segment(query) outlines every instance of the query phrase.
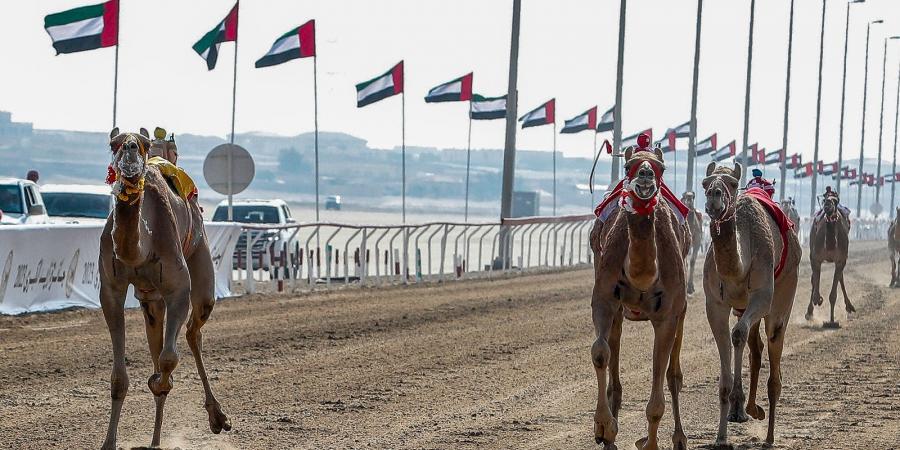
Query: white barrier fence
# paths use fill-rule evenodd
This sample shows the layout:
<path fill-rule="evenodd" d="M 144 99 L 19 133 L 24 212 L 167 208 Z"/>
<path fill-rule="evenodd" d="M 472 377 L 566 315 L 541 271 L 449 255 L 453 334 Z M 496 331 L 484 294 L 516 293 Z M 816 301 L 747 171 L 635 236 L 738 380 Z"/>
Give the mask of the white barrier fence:
<path fill-rule="evenodd" d="M 588 241 L 594 215 L 505 219 L 501 222 L 468 223 L 439 222 L 411 225 L 357 225 L 334 223 L 310 223 L 281 226 L 244 225 L 234 258 L 234 281 L 239 282 L 247 293 L 255 292 L 261 287 L 280 291 L 286 289 L 310 289 L 314 287 L 351 284 L 374 285 L 390 283 L 411 283 L 491 275 L 496 271 L 569 266 L 592 262 Z M 512 253 L 505 267 L 499 264 L 500 240 L 502 227 L 509 227 L 505 237 Z"/>
<path fill-rule="evenodd" d="M 17 314 L 75 307 L 99 308 L 99 241 L 105 224 L 59 224 L 53 225 L 0 226 L 0 314 Z M 216 298 L 232 296 L 229 285 L 234 247 L 241 232 L 240 226 L 235 224 L 210 222 L 204 225 L 210 245 L 216 271 Z M 127 306 L 138 306 L 137 302 L 129 290 Z"/>

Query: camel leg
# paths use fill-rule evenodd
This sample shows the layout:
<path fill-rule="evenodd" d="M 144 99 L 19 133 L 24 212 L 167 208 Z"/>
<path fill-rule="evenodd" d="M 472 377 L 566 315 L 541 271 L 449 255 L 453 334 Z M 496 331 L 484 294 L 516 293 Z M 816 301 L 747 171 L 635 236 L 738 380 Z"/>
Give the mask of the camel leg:
<path fill-rule="evenodd" d="M 890 249 L 891 273 L 891 279 L 889 287 L 895 287 L 897 284 L 897 263 L 895 259 L 896 253 L 893 249 Z"/>
<path fill-rule="evenodd" d="M 622 387 L 620 379 L 620 346 L 623 322 L 624 318 L 620 308 L 615 314 L 608 342 L 610 348 L 609 369 L 610 382 L 607 391 L 607 397 L 613 417 L 618 418 L 618 413 L 621 407 L 622 395 Z"/>
<path fill-rule="evenodd" d="M 110 382 L 111 388 L 111 414 L 107 434 L 101 449 L 116 449 L 117 428 L 123 405 L 129 386 L 129 380 L 125 363 L 125 330 L 124 317 L 125 289 L 115 289 L 105 284 L 101 284 L 100 300 L 105 320 L 108 327 L 112 344 L 113 356 L 113 365 Z"/>
<path fill-rule="evenodd" d="M 654 338 L 651 393 L 646 409 L 646 415 L 648 423 L 648 435 L 635 442 L 636 447 L 641 450 L 658 450 L 658 430 L 661 419 L 665 411 L 664 382 L 666 374 L 666 368 L 673 350 L 677 325 L 674 321 L 654 324 Z"/>
<path fill-rule="evenodd" d="M 697 254 L 699 251 L 699 247 L 693 247 L 690 258 L 689 271 L 689 275 L 687 281 L 687 293 L 692 295 L 695 291 L 694 282 L 694 275 L 695 263 L 697 258 Z"/>
<path fill-rule="evenodd" d="M 829 296 L 830 308 L 830 322 L 834 324 L 835 320 L 834 311 L 838 293 L 838 287 L 842 273 L 844 268 L 845 262 L 836 261 L 835 263 L 832 286 Z M 846 305 L 846 299 L 845 302 Z"/>
<path fill-rule="evenodd" d="M 159 357 L 162 350 L 163 342 L 163 327 L 166 310 L 166 306 L 164 302 L 160 300 L 150 300 L 152 301 L 141 302 L 145 323 L 145 327 L 151 359 L 154 367 L 154 374 L 150 379 L 160 372 L 159 363 Z M 154 431 L 152 439 L 152 445 L 159 445 L 159 430 L 161 427 L 163 406 L 165 399 L 154 393 L 156 406 L 155 412 Z"/>
<path fill-rule="evenodd" d="M 734 350 L 733 368 L 734 372 L 734 386 L 731 393 L 731 409 L 728 420 L 734 422 L 742 423 L 748 421 L 749 417 L 746 413 L 743 406 L 745 399 L 742 386 L 742 361 L 743 351 L 749 337 L 749 333 L 752 325 L 757 324 L 768 311 L 772 301 L 773 289 L 770 285 L 750 292 L 748 302 L 748 307 L 731 331 L 731 338 Z"/>
<path fill-rule="evenodd" d="M 159 446 L 164 406 L 168 394 L 173 386 L 172 374 L 178 364 L 179 360 L 176 347 L 178 335 L 187 317 L 190 304 L 190 280 L 184 280 L 179 285 L 188 287 L 169 295 L 165 295 L 166 308 L 163 345 L 159 358 L 159 373 L 152 375 L 148 381 L 148 386 L 156 398 L 156 418 L 151 446 Z"/>
<path fill-rule="evenodd" d="M 783 350 L 784 338 L 787 326 L 787 320 L 783 319 L 775 320 L 770 316 L 766 318 L 766 334 L 769 341 L 768 351 L 770 367 L 770 373 L 768 383 L 769 418 L 766 442 L 771 446 L 774 442 L 775 409 L 780 397 L 782 387 L 781 358 Z"/>
<path fill-rule="evenodd" d="M 592 304 L 592 310 L 593 320 L 597 337 L 591 348 L 591 356 L 598 382 L 598 399 L 594 419 L 594 429 L 595 441 L 599 444 L 603 444 L 605 449 L 609 450 L 617 448 L 614 443 L 618 430 L 618 424 L 610 409 L 607 398 L 604 394 L 607 390 L 607 369 L 611 359 L 611 349 L 607 341 L 613 324 L 615 320 L 615 316 L 622 307 L 613 307 L 610 300 L 602 298 L 599 292 L 599 286 L 595 285 Z"/>
<path fill-rule="evenodd" d="M 666 376 L 667 376 L 668 387 L 671 395 L 674 420 L 674 431 L 672 439 L 673 443 L 673 450 L 687 450 L 687 439 L 683 429 L 680 414 L 680 404 L 679 395 L 683 385 L 683 375 L 680 363 L 680 355 L 683 337 L 683 328 L 685 315 L 681 314 L 678 319 L 674 344 L 673 345 Z"/>
<path fill-rule="evenodd" d="M 729 404 L 729 398 L 732 390 L 733 378 L 730 366 L 732 358 L 732 349 L 730 340 L 729 323 L 730 307 L 721 301 L 710 299 L 711 294 L 707 288 L 706 296 L 708 300 L 706 304 L 707 318 L 716 343 L 720 359 L 719 397 L 720 417 L 716 441 L 716 446 L 727 446 L 727 419 Z"/>
<path fill-rule="evenodd" d="M 820 305 L 822 301 L 819 288 L 820 286 L 820 282 L 821 262 L 814 260 L 811 256 L 811 266 L 812 270 L 811 281 L 812 286 L 810 300 L 807 311 L 805 316 L 806 320 L 811 320 L 813 316 L 814 305 Z"/>
<path fill-rule="evenodd" d="M 847 292 L 844 281 L 844 275 L 843 271 L 845 266 L 842 266 L 839 279 L 844 300 L 845 306 L 846 311 L 848 314 L 857 312 L 855 308 L 850 301 Z"/>
<path fill-rule="evenodd" d="M 208 319 L 215 305 L 214 287 L 214 267 L 208 251 L 196 251 L 188 262 L 189 268 L 192 275 L 191 306 L 192 304 L 191 316 L 187 324 L 186 338 L 192 353 L 205 394 L 205 408 L 208 413 L 210 429 L 216 435 L 223 430 L 231 431 L 231 423 L 223 412 L 220 404 L 212 391 L 202 357 L 202 334 L 201 329 Z"/>
<path fill-rule="evenodd" d="M 746 412 L 752 417 L 758 420 L 765 419 L 765 414 L 763 409 L 757 405 L 756 401 L 758 386 L 759 375 L 761 364 L 761 356 L 763 348 L 763 343 L 759 333 L 760 323 L 756 322 L 750 330 L 748 343 L 750 351 L 750 385 Z"/>

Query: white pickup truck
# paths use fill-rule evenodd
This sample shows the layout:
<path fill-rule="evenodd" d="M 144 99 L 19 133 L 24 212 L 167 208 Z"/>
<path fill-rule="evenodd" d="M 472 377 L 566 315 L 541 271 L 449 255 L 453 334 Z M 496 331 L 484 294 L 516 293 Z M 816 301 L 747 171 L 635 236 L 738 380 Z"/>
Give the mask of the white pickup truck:
<path fill-rule="evenodd" d="M 22 179 L 0 177 L 0 225 L 33 224 L 45 224 L 50 222 L 46 210 L 39 188 L 35 183 Z"/>

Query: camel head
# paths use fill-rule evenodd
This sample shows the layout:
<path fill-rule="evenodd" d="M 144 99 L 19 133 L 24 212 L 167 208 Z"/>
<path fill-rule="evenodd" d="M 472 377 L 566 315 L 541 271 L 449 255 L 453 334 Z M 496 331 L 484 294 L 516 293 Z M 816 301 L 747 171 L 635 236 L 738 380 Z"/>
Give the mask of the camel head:
<path fill-rule="evenodd" d="M 112 161 L 109 167 L 107 182 L 114 185 L 113 192 L 120 200 L 135 203 L 143 189 L 144 179 L 147 169 L 147 161 L 149 157 L 150 139 L 146 129 L 141 128 L 139 133 L 120 133 L 118 128 L 114 128 L 110 134 L 110 149 L 112 153 Z"/>
<path fill-rule="evenodd" d="M 625 153 L 625 164 L 626 178 L 622 192 L 622 205 L 628 212 L 648 216 L 652 213 L 657 203 L 657 198 L 660 188 L 661 178 L 665 168 L 661 150 L 657 148 L 652 151 L 635 151 L 633 147 L 627 149 Z"/>
<path fill-rule="evenodd" d="M 825 195 L 823 202 L 823 208 L 824 216 L 827 222 L 833 222 L 837 220 L 839 216 L 838 208 L 839 198 L 835 195 Z"/>
<path fill-rule="evenodd" d="M 693 210 L 695 202 L 695 193 L 691 191 L 687 191 L 682 194 L 681 200 L 689 209 Z"/>
<path fill-rule="evenodd" d="M 741 166 L 736 163 L 733 169 L 723 166 L 718 166 L 714 161 L 707 166 L 706 178 L 702 181 L 702 185 L 705 191 L 706 201 L 705 209 L 711 220 L 715 222 L 720 223 L 728 220 L 732 217 L 735 210 L 735 202 L 741 174 Z"/>

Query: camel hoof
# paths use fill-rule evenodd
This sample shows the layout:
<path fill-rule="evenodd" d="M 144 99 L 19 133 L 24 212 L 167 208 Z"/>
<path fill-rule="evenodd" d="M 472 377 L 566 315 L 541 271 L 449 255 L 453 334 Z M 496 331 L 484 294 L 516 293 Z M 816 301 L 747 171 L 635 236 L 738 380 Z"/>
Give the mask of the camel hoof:
<path fill-rule="evenodd" d="M 658 446 L 654 443 L 653 445 L 649 443 L 648 437 L 644 437 L 635 441 L 635 445 L 638 450 L 658 450 Z"/>
<path fill-rule="evenodd" d="M 857 312 L 856 311 L 855 307 L 852 304 L 848 303 L 845 306 L 846 311 L 848 314 L 853 313 Z"/>
<path fill-rule="evenodd" d="M 611 442 L 607 442 L 601 437 L 595 437 L 595 441 L 598 445 L 602 445 L 604 446 L 604 450 L 617 450 L 617 446 L 613 443 Z"/>
<path fill-rule="evenodd" d="M 758 405 L 752 404 L 754 405 L 747 405 L 746 412 L 752 417 L 757 420 L 761 420 L 765 419 L 765 411 Z"/>
<path fill-rule="evenodd" d="M 673 434 L 673 450 L 688 450 L 687 443 L 687 437 L 682 433 L 680 434 Z"/>
<path fill-rule="evenodd" d="M 840 329 L 841 327 L 839 323 L 837 322 L 824 322 L 823 325 L 823 329 Z"/>
<path fill-rule="evenodd" d="M 161 384 L 161 373 L 155 373 L 150 376 L 148 380 L 148 387 L 154 396 L 166 395 L 170 392 L 173 387 L 174 381 L 174 377 L 170 374 L 169 378 L 169 382 L 165 385 Z"/>
<path fill-rule="evenodd" d="M 733 412 L 728 415 L 727 420 L 734 423 L 744 423 L 749 421 L 750 417 L 743 411 L 736 411 L 738 412 Z"/>
<path fill-rule="evenodd" d="M 208 412 L 210 429 L 214 434 L 218 434 L 222 431 L 230 431 L 232 428 L 230 421 L 226 415 L 222 412 L 221 407 L 217 402 L 216 404 L 207 405 L 206 408 Z"/>
<path fill-rule="evenodd" d="M 712 448 L 715 450 L 734 450 L 734 447 L 730 444 L 726 442 L 722 443 L 718 442 L 714 444 Z"/>
<path fill-rule="evenodd" d="M 817 297 L 819 299 L 814 302 L 816 306 L 820 306 L 824 303 L 824 299 L 821 295 Z"/>
<path fill-rule="evenodd" d="M 805 317 L 806 320 L 809 321 L 813 318 L 813 309 L 812 305 L 810 305 L 807 310 Z"/>

